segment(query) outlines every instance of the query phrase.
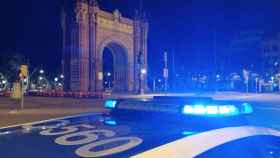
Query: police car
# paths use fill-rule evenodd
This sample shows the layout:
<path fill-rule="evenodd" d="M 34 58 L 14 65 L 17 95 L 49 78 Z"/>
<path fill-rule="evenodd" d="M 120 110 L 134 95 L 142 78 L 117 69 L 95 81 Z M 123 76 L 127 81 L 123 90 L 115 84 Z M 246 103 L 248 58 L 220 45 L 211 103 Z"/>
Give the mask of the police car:
<path fill-rule="evenodd" d="M 124 158 L 128 157 L 137 158 L 218 158 L 224 157 L 245 158 L 280 158 L 280 131 L 273 129 L 262 127 L 250 126 L 246 120 L 246 116 L 253 113 L 253 109 L 251 105 L 247 103 L 229 102 L 220 102 L 214 101 L 210 98 L 191 98 L 169 97 L 154 97 L 153 99 L 133 100 L 135 99 L 117 100 L 112 99 L 105 101 L 104 107 L 112 110 L 108 113 L 97 113 L 89 114 L 45 121 L 8 128 L 0 129 L 0 158 L 94 158 L 98 157 L 119 158 Z"/>

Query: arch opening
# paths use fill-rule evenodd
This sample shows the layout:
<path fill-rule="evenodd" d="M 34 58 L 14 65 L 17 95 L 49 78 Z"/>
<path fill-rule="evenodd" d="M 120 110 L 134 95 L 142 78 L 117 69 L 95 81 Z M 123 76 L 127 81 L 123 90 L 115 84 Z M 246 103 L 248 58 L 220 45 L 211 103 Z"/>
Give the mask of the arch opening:
<path fill-rule="evenodd" d="M 124 92 L 128 91 L 128 62 L 127 51 L 124 46 L 118 43 L 114 42 L 110 42 L 103 48 L 102 53 L 102 59 L 103 79 L 103 89 L 105 90 L 109 90 L 115 92 Z"/>

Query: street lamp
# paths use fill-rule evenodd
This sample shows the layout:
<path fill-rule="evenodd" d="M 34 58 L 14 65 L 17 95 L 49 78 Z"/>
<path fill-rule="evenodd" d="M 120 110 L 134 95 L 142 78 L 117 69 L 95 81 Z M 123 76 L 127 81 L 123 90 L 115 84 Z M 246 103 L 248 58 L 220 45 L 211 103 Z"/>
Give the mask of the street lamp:
<path fill-rule="evenodd" d="M 141 74 L 143 75 L 147 74 L 147 70 L 143 68 L 142 70 L 141 68 Z"/>
<path fill-rule="evenodd" d="M 8 81 L 4 80 L 3 79 L 2 84 L 6 84 L 7 82 Z"/>
<path fill-rule="evenodd" d="M 40 72 L 40 74 L 44 74 L 44 70 L 42 69 L 38 72 Z"/>
<path fill-rule="evenodd" d="M 60 76 L 61 79 L 64 79 L 64 75 L 62 73 Z"/>
<path fill-rule="evenodd" d="M 55 77 L 54 80 L 56 82 L 58 82 L 58 77 Z"/>

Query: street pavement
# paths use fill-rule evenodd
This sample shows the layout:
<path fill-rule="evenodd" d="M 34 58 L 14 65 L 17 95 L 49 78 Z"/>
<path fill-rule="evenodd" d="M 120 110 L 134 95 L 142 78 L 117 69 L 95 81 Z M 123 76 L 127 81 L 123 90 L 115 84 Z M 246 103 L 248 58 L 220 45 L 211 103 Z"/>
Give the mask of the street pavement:
<path fill-rule="evenodd" d="M 54 98 L 32 97 L 25 97 L 25 106 L 23 110 L 21 110 L 20 103 L 18 100 L 12 100 L 9 98 L 4 97 L 0 97 L 0 127 L 4 127 L 21 124 L 50 119 L 68 116 L 86 113 L 90 113 L 95 112 L 93 113 L 107 112 L 103 107 L 103 100 L 89 99 L 85 99 L 63 98 Z"/>

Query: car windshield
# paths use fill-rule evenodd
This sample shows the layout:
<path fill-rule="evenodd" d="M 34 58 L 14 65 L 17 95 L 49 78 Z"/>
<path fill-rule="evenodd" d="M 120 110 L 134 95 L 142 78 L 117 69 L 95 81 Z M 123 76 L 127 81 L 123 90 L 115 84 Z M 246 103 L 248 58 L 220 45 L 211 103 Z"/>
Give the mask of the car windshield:
<path fill-rule="evenodd" d="M 280 1 L 274 0 L 205 0 L 153 0 L 27 0 L 8 0 L 1 2 L 0 11 L 0 157 L 7 158 L 27 157 L 32 158 L 93 158 L 97 157 L 168 158 L 172 157 L 181 158 L 243 157 L 280 158 L 280 32 L 279 11 Z"/>

